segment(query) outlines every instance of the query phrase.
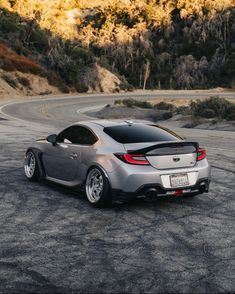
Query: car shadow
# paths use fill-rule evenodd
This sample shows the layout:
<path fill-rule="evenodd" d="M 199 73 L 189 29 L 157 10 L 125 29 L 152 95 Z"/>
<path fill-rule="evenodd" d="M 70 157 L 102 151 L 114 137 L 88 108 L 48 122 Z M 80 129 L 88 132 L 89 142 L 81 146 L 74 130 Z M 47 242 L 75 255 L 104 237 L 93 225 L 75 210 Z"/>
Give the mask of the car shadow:
<path fill-rule="evenodd" d="M 159 209 L 159 208 L 163 209 L 168 208 L 170 204 L 180 205 L 188 203 L 188 201 L 193 201 L 193 197 L 181 196 L 176 197 L 172 196 L 165 196 L 163 197 L 157 197 L 153 200 L 149 201 L 143 198 L 136 198 L 124 203 L 115 203 L 105 208 L 101 208 L 104 210 L 112 210 L 119 211 L 129 209 L 137 209 L 145 208 L 143 209 L 149 208 L 153 209 L 154 207 Z M 85 196 L 85 192 L 66 187 L 46 180 L 42 180 L 38 183 L 41 185 L 57 192 L 62 196 L 72 198 L 78 200 L 81 204 L 86 206 L 92 208 Z M 97 209 L 96 207 L 92 209 Z"/>

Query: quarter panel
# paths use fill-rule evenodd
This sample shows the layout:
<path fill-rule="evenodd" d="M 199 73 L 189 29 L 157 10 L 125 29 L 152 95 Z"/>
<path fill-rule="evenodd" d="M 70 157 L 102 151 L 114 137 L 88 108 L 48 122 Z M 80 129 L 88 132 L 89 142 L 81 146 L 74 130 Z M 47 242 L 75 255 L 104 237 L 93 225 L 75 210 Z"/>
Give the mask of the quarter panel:
<path fill-rule="evenodd" d="M 122 163 L 119 159 L 115 157 L 114 153 L 119 152 L 119 153 L 124 151 L 122 146 L 104 146 L 100 141 L 96 144 L 87 149 L 87 147 L 82 149 L 82 160 L 80 169 L 81 177 L 85 180 L 88 171 L 91 166 L 98 166 L 102 168 L 107 174 L 114 172 Z"/>

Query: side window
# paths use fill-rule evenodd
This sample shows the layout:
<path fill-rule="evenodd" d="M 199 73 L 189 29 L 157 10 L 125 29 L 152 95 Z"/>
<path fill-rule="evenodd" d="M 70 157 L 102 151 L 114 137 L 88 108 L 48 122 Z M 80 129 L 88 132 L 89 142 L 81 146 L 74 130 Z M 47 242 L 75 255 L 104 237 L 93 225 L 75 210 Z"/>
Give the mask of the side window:
<path fill-rule="evenodd" d="M 60 133 L 57 137 L 58 142 L 62 142 L 75 144 L 86 145 L 93 145 L 97 140 L 97 139 L 91 131 L 85 127 L 79 126 L 71 126 Z"/>

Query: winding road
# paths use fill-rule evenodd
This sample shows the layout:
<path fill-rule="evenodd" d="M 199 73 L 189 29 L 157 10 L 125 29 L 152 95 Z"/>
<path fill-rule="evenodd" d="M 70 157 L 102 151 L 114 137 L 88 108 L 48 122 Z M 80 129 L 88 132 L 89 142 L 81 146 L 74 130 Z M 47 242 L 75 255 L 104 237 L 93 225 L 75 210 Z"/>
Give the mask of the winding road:
<path fill-rule="evenodd" d="M 101 210 L 92 208 L 81 195 L 47 183 L 29 183 L 24 177 L 22 168 L 24 152 L 33 139 L 53 133 L 75 121 L 89 119 L 83 110 L 89 107 L 100 107 L 122 97 L 132 97 L 137 99 L 182 98 L 205 98 L 219 93 L 211 91 L 155 91 L 157 92 L 138 93 L 87 95 L 34 99 L 34 100 L 9 103 L 0 107 L 0 277 L 0 293 L 19 292 L 29 293 L 120 292 L 128 293 L 185 292 L 205 293 L 212 292 L 231 292 L 235 289 L 234 276 L 235 258 L 234 241 L 235 232 L 234 227 L 235 149 L 235 132 L 174 128 L 180 134 L 190 139 L 199 140 L 201 147 L 206 147 L 212 168 L 212 180 L 210 192 L 193 198 L 160 199 L 153 203 L 147 203 L 139 200 L 132 203 Z M 220 92 L 220 96 L 235 98 L 234 92 Z"/>

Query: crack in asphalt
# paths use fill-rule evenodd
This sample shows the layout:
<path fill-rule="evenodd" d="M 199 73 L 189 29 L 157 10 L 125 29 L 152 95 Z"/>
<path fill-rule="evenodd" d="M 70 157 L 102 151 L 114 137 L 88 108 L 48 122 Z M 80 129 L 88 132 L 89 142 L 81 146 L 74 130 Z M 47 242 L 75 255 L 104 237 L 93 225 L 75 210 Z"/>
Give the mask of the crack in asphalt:
<path fill-rule="evenodd" d="M 228 172 L 235 174 L 235 171 L 233 170 L 218 166 L 214 165 L 211 165 L 211 167 L 222 170 Z"/>

